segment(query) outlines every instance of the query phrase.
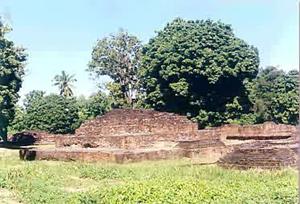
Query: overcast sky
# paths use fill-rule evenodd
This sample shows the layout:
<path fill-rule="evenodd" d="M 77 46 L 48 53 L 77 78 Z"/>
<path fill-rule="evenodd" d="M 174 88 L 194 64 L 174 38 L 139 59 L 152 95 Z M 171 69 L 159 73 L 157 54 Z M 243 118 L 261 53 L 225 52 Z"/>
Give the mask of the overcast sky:
<path fill-rule="evenodd" d="M 21 96 L 32 90 L 43 90 L 47 92 L 58 92 L 51 82 L 54 76 L 64 70 L 68 73 L 74 74 L 78 80 L 75 91 L 76 95 L 89 95 L 97 90 L 94 82 L 90 79 L 88 74 L 85 70 L 89 61 L 92 48 L 98 39 L 118 31 L 120 27 L 137 36 L 145 43 L 155 35 L 155 31 L 161 29 L 170 21 L 177 17 L 181 17 L 185 19 L 207 19 L 220 20 L 225 23 L 231 24 L 237 36 L 258 48 L 260 52 L 261 66 L 274 65 L 286 70 L 297 69 L 298 59 L 298 9 L 296 0 L 172 0 L 0 0 L 0 13 L 12 27 L 14 31 L 8 36 L 18 44 L 26 48 L 29 56 L 26 75 L 21 92 Z"/>

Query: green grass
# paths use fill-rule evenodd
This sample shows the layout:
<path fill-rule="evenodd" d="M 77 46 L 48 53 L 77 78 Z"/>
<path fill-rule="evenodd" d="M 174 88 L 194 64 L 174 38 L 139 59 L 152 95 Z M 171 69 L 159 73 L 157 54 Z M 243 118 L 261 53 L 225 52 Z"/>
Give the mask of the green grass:
<path fill-rule="evenodd" d="M 25 162 L 19 161 L 16 154 L 1 154 L 0 159 L 0 188 L 9 190 L 14 193 L 19 200 L 24 203 L 137 203 L 228 203 L 232 204 L 239 203 L 268 203 L 272 204 L 281 203 L 297 203 L 297 172 L 292 169 L 288 169 L 276 171 L 248 170 L 249 171 L 226 170 L 213 165 L 208 166 L 194 165 L 188 160 L 147 162 L 132 164 L 119 165 L 115 164 L 93 164 L 74 162 L 65 162 L 43 161 Z"/>

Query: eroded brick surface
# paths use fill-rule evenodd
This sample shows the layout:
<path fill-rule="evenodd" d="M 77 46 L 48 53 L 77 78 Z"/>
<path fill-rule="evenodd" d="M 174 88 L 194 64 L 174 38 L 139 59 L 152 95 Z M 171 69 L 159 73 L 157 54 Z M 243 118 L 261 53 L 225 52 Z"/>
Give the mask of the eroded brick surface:
<path fill-rule="evenodd" d="M 272 123 L 265 123 L 265 124 L 241 127 L 235 127 L 231 129 L 225 126 L 228 132 L 224 131 L 222 137 L 232 140 L 242 140 L 246 143 L 227 145 L 228 149 L 231 147 L 231 151 L 218 161 L 219 165 L 228 168 L 232 168 L 232 167 L 241 169 L 258 168 L 272 169 L 285 167 L 288 166 L 296 166 L 298 156 L 297 155 L 297 151 L 298 143 L 296 127 L 287 125 L 279 125 Z M 250 143 L 246 141 L 250 139 Z"/>
<path fill-rule="evenodd" d="M 77 145 L 78 147 L 107 148 L 136 149 L 139 148 L 150 148 L 154 146 L 158 143 L 164 141 L 193 140 L 203 140 L 203 142 L 209 139 L 219 140 L 219 137 L 213 136 L 211 131 L 205 131 L 200 135 L 197 128 L 197 124 L 192 122 L 185 117 L 170 113 L 146 110 L 116 109 L 101 117 L 85 122 L 80 128 L 76 130 L 76 134 L 73 136 L 66 136 L 58 137 L 56 141 L 56 147 L 63 147 Z"/>
<path fill-rule="evenodd" d="M 297 146 L 289 144 L 273 144 L 269 141 L 262 142 L 244 145 L 239 146 L 234 148 L 234 150 L 223 157 L 218 161 L 219 165 L 224 167 L 229 168 L 233 167 L 241 169 L 258 168 L 256 167 L 270 169 L 285 167 L 288 166 L 296 166 L 297 158 L 296 150 Z"/>
<path fill-rule="evenodd" d="M 264 124 L 250 125 L 246 125 L 242 126 L 238 125 L 225 125 L 221 127 L 217 128 L 221 135 L 222 139 L 236 139 L 243 140 L 252 139 L 257 140 L 278 139 L 285 139 L 291 137 L 296 131 L 296 127 L 291 125 L 277 124 L 276 124 L 272 122 L 265 122 Z"/>
<path fill-rule="evenodd" d="M 121 163 L 130 162 L 136 162 L 146 160 L 169 159 L 185 157 L 207 159 L 212 162 L 218 162 L 219 165 L 226 167 L 232 167 L 244 169 L 255 167 L 268 168 L 276 168 L 295 165 L 296 159 L 295 147 L 297 146 L 296 139 L 296 127 L 287 125 L 279 125 L 272 123 L 267 123 L 256 125 L 243 126 L 235 125 L 227 125 L 216 128 L 210 128 L 202 130 L 197 130 L 197 124 L 192 122 L 185 117 L 170 113 L 159 112 L 151 110 L 142 110 L 118 109 L 110 112 L 103 116 L 86 122 L 78 129 L 74 135 L 62 135 L 55 137 L 56 149 L 25 149 L 20 151 L 20 158 L 29 160 L 36 159 L 66 160 L 95 161 L 105 161 Z"/>

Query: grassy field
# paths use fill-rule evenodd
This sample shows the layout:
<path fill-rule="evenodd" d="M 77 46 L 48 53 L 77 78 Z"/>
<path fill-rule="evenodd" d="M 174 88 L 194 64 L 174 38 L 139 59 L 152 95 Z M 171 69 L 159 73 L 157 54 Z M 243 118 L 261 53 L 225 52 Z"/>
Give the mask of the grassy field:
<path fill-rule="evenodd" d="M 267 203 L 274 204 L 297 203 L 297 174 L 295 170 L 291 169 L 276 171 L 251 170 L 247 171 L 226 170 L 213 165 L 197 165 L 188 160 L 148 162 L 122 165 L 112 164 L 92 164 L 73 162 L 38 161 L 30 162 L 18 161 L 17 151 L 0 149 L 0 203 L 53 203 L 57 204 L 68 203 L 218 203 L 244 203 Z"/>

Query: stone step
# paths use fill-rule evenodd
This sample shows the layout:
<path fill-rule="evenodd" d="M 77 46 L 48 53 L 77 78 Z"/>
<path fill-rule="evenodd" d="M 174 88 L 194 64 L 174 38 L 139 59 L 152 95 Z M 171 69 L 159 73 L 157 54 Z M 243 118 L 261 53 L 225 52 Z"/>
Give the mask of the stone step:
<path fill-rule="evenodd" d="M 176 148 L 164 149 L 139 149 L 131 151 L 119 149 L 92 149 L 80 148 L 76 149 L 68 148 L 58 148 L 56 149 L 22 149 L 19 153 L 20 159 L 25 160 L 51 160 L 74 161 L 80 161 L 97 162 L 95 161 L 110 162 L 120 163 L 137 162 L 147 160 L 175 159 L 180 158 L 184 156 L 184 150 Z"/>
<path fill-rule="evenodd" d="M 219 147 L 220 146 L 224 146 L 224 145 L 219 139 L 207 138 L 200 138 L 202 139 L 188 140 L 179 140 L 178 143 L 177 147 L 179 147 L 185 149 L 191 149 L 207 147 L 211 147 L 215 146 Z"/>
<path fill-rule="evenodd" d="M 221 166 L 231 168 L 245 169 L 250 168 L 280 168 L 286 166 L 295 166 L 296 162 L 297 154 L 293 149 L 288 146 L 283 147 L 279 148 L 275 146 L 268 146 L 268 148 L 262 147 L 264 148 L 258 147 L 253 147 L 252 144 L 249 144 L 249 149 L 246 149 L 246 145 L 243 146 L 243 149 L 236 149 L 231 152 L 220 159 L 218 163 Z"/>
<path fill-rule="evenodd" d="M 20 159 L 25 160 L 52 160 L 73 161 L 77 161 L 98 162 L 96 161 L 107 162 L 124 163 L 133 162 L 138 162 L 146 160 L 154 160 L 173 159 L 177 159 L 185 157 L 192 158 L 199 158 L 204 159 L 210 158 L 209 162 L 215 163 L 223 154 L 225 150 L 224 145 L 218 148 L 214 147 L 207 147 L 192 149 L 185 149 L 177 147 L 171 146 L 173 147 L 163 147 L 141 148 L 131 150 L 118 148 L 74 148 L 70 147 L 66 148 L 40 149 L 36 148 L 36 149 L 25 148 L 20 150 L 19 153 Z"/>
<path fill-rule="evenodd" d="M 165 134 L 152 134 L 145 133 L 141 134 L 136 134 L 102 135 L 91 136 L 87 135 L 65 136 L 61 136 L 56 138 L 56 146 L 59 147 L 74 146 L 96 148 L 108 148 L 106 147 L 115 148 L 133 149 L 149 147 L 153 146 L 158 143 L 163 142 L 181 143 L 180 147 L 184 148 L 184 146 L 192 148 L 204 146 L 214 145 L 216 143 L 220 143 L 220 140 L 217 138 L 211 138 L 208 136 L 204 136 L 194 133 L 183 133 L 171 134 L 173 133 Z"/>

